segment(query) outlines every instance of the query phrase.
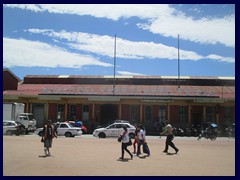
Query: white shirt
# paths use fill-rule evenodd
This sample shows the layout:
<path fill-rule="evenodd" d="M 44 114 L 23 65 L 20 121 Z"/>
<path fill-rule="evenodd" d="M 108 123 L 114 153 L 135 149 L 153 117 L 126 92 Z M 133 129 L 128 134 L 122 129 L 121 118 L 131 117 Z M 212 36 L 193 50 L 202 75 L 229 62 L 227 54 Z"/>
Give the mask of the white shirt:
<path fill-rule="evenodd" d="M 124 131 L 123 130 L 122 137 L 122 143 L 128 143 L 129 141 L 129 136 L 128 132 Z"/>
<path fill-rule="evenodd" d="M 172 135 L 173 134 L 172 131 L 173 130 L 171 125 L 168 125 L 164 128 L 166 128 L 166 135 Z"/>
<path fill-rule="evenodd" d="M 145 131 L 141 129 L 138 134 L 139 141 L 140 140 L 144 140 L 145 138 Z"/>

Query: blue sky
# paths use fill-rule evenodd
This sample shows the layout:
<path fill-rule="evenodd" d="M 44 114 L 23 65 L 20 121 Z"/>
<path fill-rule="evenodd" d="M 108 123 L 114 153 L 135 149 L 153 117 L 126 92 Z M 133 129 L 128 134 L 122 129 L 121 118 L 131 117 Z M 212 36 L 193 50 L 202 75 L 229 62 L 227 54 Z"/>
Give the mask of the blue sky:
<path fill-rule="evenodd" d="M 116 34 L 116 75 L 123 76 L 135 75 L 154 76 L 178 76 L 178 33 L 180 37 L 180 72 L 181 76 L 235 76 L 235 5 L 227 4 L 177 4 L 171 5 L 163 4 L 122 4 L 114 5 L 100 4 L 96 5 L 88 4 L 71 4 L 67 5 L 59 4 L 53 4 L 37 5 L 31 4 L 23 5 L 5 4 L 3 7 L 3 67 L 8 68 L 12 71 L 21 79 L 27 75 L 113 75 L 114 55 L 114 37 Z"/>

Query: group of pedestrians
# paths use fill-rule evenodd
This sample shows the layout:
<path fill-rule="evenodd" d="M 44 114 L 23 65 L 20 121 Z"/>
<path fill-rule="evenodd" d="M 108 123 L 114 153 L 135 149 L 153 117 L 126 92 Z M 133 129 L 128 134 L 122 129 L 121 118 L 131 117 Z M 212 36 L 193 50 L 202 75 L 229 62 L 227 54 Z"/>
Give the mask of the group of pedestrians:
<path fill-rule="evenodd" d="M 133 154 L 139 157 L 141 153 L 141 146 L 143 146 L 142 151 L 148 156 L 150 156 L 150 152 L 149 148 L 147 144 L 146 137 L 146 131 L 143 127 L 142 125 L 137 125 L 136 128 L 134 141 L 135 142 L 131 143 L 131 138 L 129 137 L 129 133 L 126 126 L 123 127 L 123 131 L 119 138 L 120 140 L 118 141 L 122 141 L 121 147 L 121 157 L 118 159 L 123 160 L 124 158 L 124 151 L 126 151 L 130 156 L 132 160 L 133 158 Z M 163 151 L 164 153 L 168 153 L 168 148 L 169 146 L 173 148 L 174 149 L 176 154 L 178 153 L 179 149 L 175 146 L 173 142 L 172 142 L 174 138 L 173 133 L 173 129 L 171 125 L 169 124 L 165 127 L 165 131 L 159 134 L 162 135 L 166 135 L 165 149 Z M 134 152 L 132 154 L 128 149 L 127 147 L 131 145 L 133 145 Z M 137 145 L 137 152 L 136 149 L 136 143 Z"/>
<path fill-rule="evenodd" d="M 136 128 L 134 142 L 132 143 L 129 134 L 128 130 L 126 126 L 123 127 L 123 131 L 119 138 L 119 142 L 123 142 L 121 144 L 121 157 L 118 159 L 123 160 L 124 158 L 124 153 L 125 151 L 129 154 L 131 159 L 133 159 L 133 154 L 137 156 L 139 157 L 141 153 L 142 152 L 148 155 L 149 156 L 150 156 L 150 152 L 146 139 L 146 131 L 143 127 L 142 125 L 135 125 Z M 51 120 L 48 120 L 47 124 L 43 126 L 43 130 L 42 141 L 44 144 L 44 151 L 46 156 L 50 156 L 50 149 L 52 146 L 52 140 L 55 136 L 57 139 L 57 135 L 56 130 L 53 126 Z M 169 123 L 165 128 L 165 132 L 160 133 L 161 135 L 165 134 L 167 135 L 165 144 L 165 148 L 163 151 L 164 153 L 168 153 L 168 146 L 172 147 L 175 151 L 176 154 L 180 150 L 176 147 L 172 141 L 174 139 L 172 126 Z M 133 145 L 134 152 L 132 153 L 128 150 L 128 146 L 130 146 Z M 142 150 L 141 152 L 141 145 L 142 146 Z M 136 146 L 137 144 L 137 148 L 136 150 Z"/>
<path fill-rule="evenodd" d="M 143 146 L 143 152 L 147 154 L 147 156 L 150 156 L 150 151 L 147 145 L 146 139 L 145 134 L 146 136 L 146 132 L 143 127 L 144 126 L 139 125 L 137 126 L 136 127 L 134 143 L 132 145 L 131 140 L 130 136 L 129 138 L 129 133 L 126 126 L 123 127 L 123 131 L 121 135 L 120 136 L 120 141 L 122 141 L 121 148 L 121 157 L 118 159 L 123 160 L 124 158 L 124 151 L 125 151 L 130 155 L 131 159 L 133 159 L 133 155 L 134 153 L 137 157 L 138 156 L 141 154 L 141 146 Z M 127 147 L 133 145 L 134 151 L 133 154 L 130 152 Z M 136 143 L 137 145 L 137 152 L 136 149 Z"/>

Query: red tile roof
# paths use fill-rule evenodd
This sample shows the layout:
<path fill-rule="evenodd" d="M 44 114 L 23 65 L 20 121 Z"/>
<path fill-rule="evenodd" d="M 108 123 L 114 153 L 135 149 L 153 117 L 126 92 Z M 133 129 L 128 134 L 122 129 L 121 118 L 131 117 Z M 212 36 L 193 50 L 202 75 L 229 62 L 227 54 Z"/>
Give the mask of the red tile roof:
<path fill-rule="evenodd" d="M 115 95 L 124 96 L 172 96 L 189 97 L 187 96 L 194 97 L 216 97 L 230 99 L 235 99 L 235 86 L 186 86 L 182 85 L 178 90 L 178 86 L 174 85 L 115 85 Z M 48 94 L 57 95 L 81 95 L 79 96 L 88 95 L 113 95 L 113 86 L 111 85 L 77 84 L 19 84 L 17 91 L 12 90 L 3 92 L 3 95 L 31 96 L 44 95 L 50 95 Z"/>

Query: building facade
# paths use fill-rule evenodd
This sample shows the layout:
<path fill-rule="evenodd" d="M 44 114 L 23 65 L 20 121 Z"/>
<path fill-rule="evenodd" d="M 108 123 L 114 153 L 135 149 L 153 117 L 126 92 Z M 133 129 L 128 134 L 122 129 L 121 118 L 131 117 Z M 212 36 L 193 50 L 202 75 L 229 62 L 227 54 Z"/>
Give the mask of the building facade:
<path fill-rule="evenodd" d="M 19 84 L 17 90 L 3 90 L 3 102 L 20 102 L 25 103 L 26 112 L 32 112 L 37 120 L 37 126 L 41 127 L 48 118 L 55 122 L 75 119 L 83 121 L 84 125 L 92 130 L 99 125 L 105 124 L 117 119 L 129 120 L 132 124 L 139 123 L 144 124 L 148 132 L 157 133 L 159 124 L 168 122 L 172 124 L 176 127 L 185 127 L 190 125 L 197 126 L 201 126 L 205 123 L 210 122 L 214 122 L 218 124 L 231 123 L 235 122 L 235 79 L 223 77 L 181 77 L 179 80 L 177 77 L 145 76 L 134 76 L 128 77 L 122 76 L 114 78 L 110 76 L 70 76 L 66 75 L 46 76 L 31 76 L 29 75 Z M 8 82 L 8 79 L 3 80 Z"/>

